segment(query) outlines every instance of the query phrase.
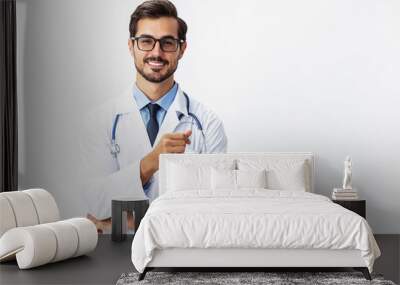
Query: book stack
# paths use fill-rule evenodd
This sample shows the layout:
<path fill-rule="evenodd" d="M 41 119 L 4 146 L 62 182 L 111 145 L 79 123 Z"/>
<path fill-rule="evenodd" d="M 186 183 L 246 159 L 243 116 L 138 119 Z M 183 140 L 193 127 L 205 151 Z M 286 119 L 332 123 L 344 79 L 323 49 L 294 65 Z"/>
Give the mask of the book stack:
<path fill-rule="evenodd" d="M 334 188 L 332 195 L 332 199 L 335 200 L 358 200 L 359 198 L 357 191 L 354 189 L 350 189 Z"/>

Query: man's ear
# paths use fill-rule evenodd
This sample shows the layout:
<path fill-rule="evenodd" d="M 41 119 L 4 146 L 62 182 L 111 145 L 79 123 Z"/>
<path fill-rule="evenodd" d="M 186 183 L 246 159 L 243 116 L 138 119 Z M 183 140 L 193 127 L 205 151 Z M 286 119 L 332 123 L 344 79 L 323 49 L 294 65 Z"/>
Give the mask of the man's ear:
<path fill-rule="evenodd" d="M 179 52 L 179 54 L 178 58 L 180 59 L 182 58 L 187 46 L 187 42 L 185 40 L 185 42 L 181 44 Z"/>
<path fill-rule="evenodd" d="M 128 42 L 128 48 L 132 56 L 133 56 L 134 50 L 134 46 L 133 39 L 132 41 L 129 37 Z"/>

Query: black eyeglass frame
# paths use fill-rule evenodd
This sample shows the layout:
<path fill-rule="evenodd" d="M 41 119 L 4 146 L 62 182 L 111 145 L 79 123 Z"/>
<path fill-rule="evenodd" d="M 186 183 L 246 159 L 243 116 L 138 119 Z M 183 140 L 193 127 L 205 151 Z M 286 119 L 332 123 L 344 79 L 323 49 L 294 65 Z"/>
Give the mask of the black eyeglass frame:
<path fill-rule="evenodd" d="M 145 38 L 146 39 L 150 39 L 154 40 L 154 42 L 152 48 L 148 50 L 146 49 L 141 49 L 137 43 L 137 45 L 138 49 L 142 51 L 152 51 L 154 48 L 157 42 L 159 42 L 161 50 L 164 52 L 175 52 L 178 50 L 178 46 L 179 46 L 185 42 L 186 41 L 181 39 L 170 37 L 170 36 L 159 38 L 161 39 L 157 39 L 151 36 L 141 36 L 137 37 L 130 37 L 130 39 L 134 41 L 136 40 L 137 42 L 138 43 L 138 40 Z M 168 51 L 164 50 L 163 46 L 162 41 L 167 39 L 170 40 L 175 40 L 176 44 L 176 46 L 175 50 Z"/>

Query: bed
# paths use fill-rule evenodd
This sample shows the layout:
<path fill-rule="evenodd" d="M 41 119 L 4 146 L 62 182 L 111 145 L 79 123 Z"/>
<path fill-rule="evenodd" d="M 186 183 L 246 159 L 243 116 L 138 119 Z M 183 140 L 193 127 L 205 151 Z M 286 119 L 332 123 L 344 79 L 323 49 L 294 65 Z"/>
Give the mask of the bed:
<path fill-rule="evenodd" d="M 212 267 L 235 268 L 244 272 L 246 268 L 295 267 L 351 267 L 362 271 L 366 279 L 370 279 L 374 261 L 381 254 L 369 226 L 364 218 L 334 203 L 329 198 L 314 193 L 314 157 L 312 153 L 231 153 L 227 154 L 162 154 L 160 158 L 159 179 L 159 197 L 152 202 L 135 235 L 132 245 L 132 262 L 140 274 L 139 279 L 143 279 L 148 271 L 155 268 Z"/>

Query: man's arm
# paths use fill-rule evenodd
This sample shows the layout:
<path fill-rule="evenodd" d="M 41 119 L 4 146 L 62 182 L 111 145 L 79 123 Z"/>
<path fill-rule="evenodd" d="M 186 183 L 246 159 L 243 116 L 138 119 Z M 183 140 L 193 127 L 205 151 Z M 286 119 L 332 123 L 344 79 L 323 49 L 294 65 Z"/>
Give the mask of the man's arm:
<path fill-rule="evenodd" d="M 141 160 L 140 165 L 140 177 L 143 185 L 147 183 L 152 176 L 159 168 L 159 155 L 162 153 L 183 153 L 185 150 L 186 144 L 190 144 L 189 138 L 191 134 L 191 130 L 181 133 L 172 133 L 164 134 L 154 149 Z"/>
<path fill-rule="evenodd" d="M 226 153 L 227 151 L 227 139 L 223 125 L 222 121 L 216 116 L 217 115 L 212 114 L 209 121 L 207 122 L 207 126 L 205 130 L 205 134 L 206 142 L 207 150 L 206 148 L 207 153 Z"/>

